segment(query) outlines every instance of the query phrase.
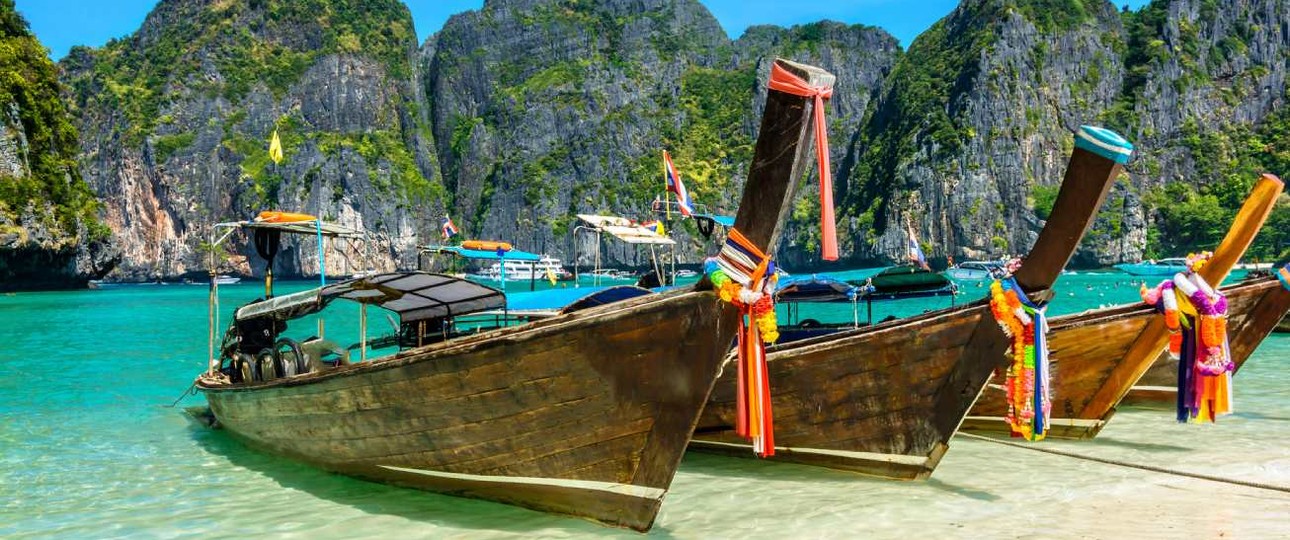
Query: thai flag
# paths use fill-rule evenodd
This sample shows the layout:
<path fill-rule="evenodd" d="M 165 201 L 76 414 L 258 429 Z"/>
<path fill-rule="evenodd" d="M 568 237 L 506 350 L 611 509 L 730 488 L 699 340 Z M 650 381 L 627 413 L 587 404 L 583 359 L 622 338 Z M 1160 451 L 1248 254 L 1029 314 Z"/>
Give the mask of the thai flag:
<path fill-rule="evenodd" d="M 442 236 L 445 240 L 450 239 L 458 235 L 459 231 L 455 225 L 449 217 L 445 217 L 441 227 L 441 232 Z"/>
<path fill-rule="evenodd" d="M 674 193 L 677 195 L 680 212 L 683 216 L 690 217 L 693 213 L 692 201 L 676 170 L 668 152 L 665 150 L 663 154 L 665 169 L 666 190 Z"/>
<path fill-rule="evenodd" d="M 915 263 L 920 267 L 926 270 L 930 270 L 925 255 L 918 242 L 917 238 L 914 233 L 911 225 L 907 222 L 907 229 L 909 237 L 908 243 L 909 256 L 910 260 Z"/>

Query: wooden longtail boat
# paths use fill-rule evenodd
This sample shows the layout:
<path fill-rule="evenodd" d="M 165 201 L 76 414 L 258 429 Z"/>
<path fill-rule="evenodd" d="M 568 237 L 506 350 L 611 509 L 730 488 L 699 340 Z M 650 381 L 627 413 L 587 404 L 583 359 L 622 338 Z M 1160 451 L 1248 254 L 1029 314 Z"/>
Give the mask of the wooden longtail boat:
<path fill-rule="evenodd" d="M 198 379 L 197 386 L 207 397 L 215 423 L 248 445 L 325 469 L 362 478 L 583 517 L 644 531 L 651 527 L 734 336 L 738 311 L 723 306 L 711 291 L 694 288 L 629 300 L 401 351 L 393 356 L 264 381 L 231 382 L 230 358 L 212 358 L 214 369 Z M 771 90 L 766 104 L 753 162 L 734 226 L 756 245 L 772 246 L 793 196 L 793 184 L 811 153 L 813 100 Z M 812 84 L 832 86 L 834 76 L 817 68 L 776 60 L 784 68 Z M 342 284 L 352 289 L 382 291 L 392 298 L 405 293 L 392 286 L 380 287 L 388 275 Z M 452 278 L 417 272 L 407 274 L 415 279 Z M 344 294 L 344 287 L 318 295 Z"/>
<path fill-rule="evenodd" d="M 1168 330 L 1154 308 L 1140 302 L 1055 318 L 1050 323 L 1050 355 L 1053 368 L 1051 425 L 1050 438 L 1093 438 L 1107 422 L 1120 402 L 1148 368 L 1162 356 L 1167 357 Z M 1255 186 L 1211 260 L 1200 272 L 1208 283 L 1220 283 L 1245 252 L 1269 215 L 1283 187 L 1281 181 L 1266 174 Z M 1233 357 L 1243 361 L 1270 331 L 1278 316 L 1268 312 L 1277 309 L 1276 300 L 1267 301 L 1269 296 L 1275 296 L 1276 279 L 1222 288 L 1228 296 L 1229 330 Z M 1001 379 L 996 376 L 972 410 L 962 429 L 970 431 L 1007 432 L 1008 427 L 1002 418 L 1007 406 Z M 1280 304 L 1279 313 L 1284 313 L 1287 304 Z"/>
<path fill-rule="evenodd" d="M 980 301 L 919 316 L 772 347 L 767 354 L 776 446 L 774 460 L 829 467 L 880 476 L 904 479 L 924 478 L 931 473 L 947 449 L 949 441 L 995 368 L 1004 363 L 1010 342 L 992 316 L 986 301 Z M 1026 261 L 1015 277 L 1023 290 L 1031 292 L 1032 298 L 1045 296 L 1087 230 L 1132 147 L 1116 134 L 1085 126 L 1079 134 L 1054 210 Z M 729 369 L 719 381 L 699 423 L 690 448 L 746 456 L 748 447 L 734 434 L 736 379 Z"/>

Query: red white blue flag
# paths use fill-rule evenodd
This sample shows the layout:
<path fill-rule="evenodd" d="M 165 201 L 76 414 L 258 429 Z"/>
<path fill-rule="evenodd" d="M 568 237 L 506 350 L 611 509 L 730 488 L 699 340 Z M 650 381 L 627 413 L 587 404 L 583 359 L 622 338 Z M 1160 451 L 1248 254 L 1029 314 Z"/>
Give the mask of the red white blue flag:
<path fill-rule="evenodd" d="M 442 236 L 445 240 L 450 239 L 458 235 L 459 231 L 455 225 L 449 217 L 444 217 L 441 229 Z"/>
<path fill-rule="evenodd" d="M 925 255 L 918 242 L 917 238 L 913 232 L 912 225 L 907 222 L 907 229 L 909 237 L 909 257 L 911 261 L 924 269 L 930 270 Z"/>
<path fill-rule="evenodd" d="M 693 213 L 693 203 L 675 168 L 668 152 L 665 149 L 663 156 L 665 168 L 666 190 L 675 193 L 677 196 L 680 212 L 683 216 L 690 217 Z"/>

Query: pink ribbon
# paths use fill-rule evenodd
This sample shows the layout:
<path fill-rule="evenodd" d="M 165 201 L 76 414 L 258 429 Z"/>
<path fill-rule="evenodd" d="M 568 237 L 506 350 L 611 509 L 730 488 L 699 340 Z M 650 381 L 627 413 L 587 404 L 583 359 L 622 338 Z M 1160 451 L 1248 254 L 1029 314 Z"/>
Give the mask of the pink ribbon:
<path fill-rule="evenodd" d="M 822 258 L 827 261 L 834 261 L 838 259 L 838 249 L 835 225 L 832 183 L 827 134 L 827 126 L 824 115 L 824 100 L 831 98 L 833 91 L 832 87 L 814 87 L 776 63 L 773 64 L 768 87 L 773 90 L 784 92 L 792 95 L 814 99 L 813 114 L 820 182 L 821 227 L 822 243 Z"/>

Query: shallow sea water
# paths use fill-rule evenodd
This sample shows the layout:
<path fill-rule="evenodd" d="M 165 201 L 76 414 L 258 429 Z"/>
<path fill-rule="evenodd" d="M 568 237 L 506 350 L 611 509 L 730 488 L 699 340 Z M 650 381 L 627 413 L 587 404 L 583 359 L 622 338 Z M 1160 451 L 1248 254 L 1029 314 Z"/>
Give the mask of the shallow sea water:
<path fill-rule="evenodd" d="M 222 433 L 195 426 L 178 408 L 168 408 L 205 366 L 206 288 L 199 286 L 121 286 L 94 291 L 0 295 L 0 537 L 129 538 L 169 537 L 406 538 L 575 538 L 597 536 L 637 538 L 639 534 L 508 506 L 374 484 L 331 474 L 248 450 Z M 683 538 L 996 537 L 1270 538 L 1290 536 L 1290 494 L 1143 471 L 1051 455 L 959 437 L 929 482 L 893 482 L 824 469 L 690 453 L 684 460 L 650 536 Z M 1264 342 L 1236 379 L 1236 413 L 1212 425 L 1179 425 L 1165 409 L 1122 409 L 1094 442 L 1045 441 L 1034 446 L 1290 487 L 1290 406 L 1284 374 L 1290 371 L 1290 335 L 1274 335 Z M 1136 298 L 1136 286 L 1122 274 L 1063 275 L 1054 312 L 1070 312 Z M 875 307 L 875 315 L 908 314 L 949 304 L 947 299 L 927 299 L 907 305 Z M 223 287 L 224 312 L 257 295 L 257 285 Z M 329 322 L 329 332 L 352 331 L 352 321 Z M 303 289 L 310 284 L 288 283 L 279 292 Z M 184 398 L 180 406 L 202 404 L 201 396 Z M 969 285 L 965 298 L 982 295 Z M 831 314 L 850 318 L 850 308 Z"/>

